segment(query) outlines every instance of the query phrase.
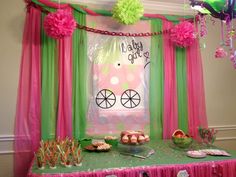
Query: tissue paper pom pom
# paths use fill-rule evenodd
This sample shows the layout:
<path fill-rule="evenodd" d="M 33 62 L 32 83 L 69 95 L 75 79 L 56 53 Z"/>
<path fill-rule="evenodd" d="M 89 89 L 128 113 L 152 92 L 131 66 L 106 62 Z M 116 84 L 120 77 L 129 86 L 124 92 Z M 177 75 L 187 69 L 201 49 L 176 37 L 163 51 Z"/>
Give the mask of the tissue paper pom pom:
<path fill-rule="evenodd" d="M 233 52 L 232 50 L 230 57 L 230 59 L 233 63 L 234 69 L 236 69 L 236 51 Z"/>
<path fill-rule="evenodd" d="M 227 52 L 221 47 L 220 47 L 216 49 L 215 54 L 215 58 L 223 58 L 227 56 Z"/>
<path fill-rule="evenodd" d="M 182 22 L 177 25 L 172 29 L 171 30 L 170 35 L 172 42 L 174 42 L 177 46 L 182 47 L 187 47 L 193 44 L 193 43 L 196 38 L 196 36 L 194 32 L 194 25 L 192 23 L 185 21 L 183 22 Z"/>
<path fill-rule="evenodd" d="M 60 9 L 53 13 L 50 13 L 45 17 L 44 22 L 44 28 L 47 35 L 53 38 L 57 39 L 62 38 L 67 36 L 71 36 L 73 32 L 76 27 L 76 22 L 73 17 L 70 11 L 68 10 L 66 10 Z"/>
<path fill-rule="evenodd" d="M 117 20 L 120 23 L 125 24 L 127 25 L 136 23 L 143 15 L 144 11 L 142 3 L 141 4 L 140 0 L 118 0 L 118 1 L 113 8 L 112 13 L 113 11 L 113 18 Z"/>

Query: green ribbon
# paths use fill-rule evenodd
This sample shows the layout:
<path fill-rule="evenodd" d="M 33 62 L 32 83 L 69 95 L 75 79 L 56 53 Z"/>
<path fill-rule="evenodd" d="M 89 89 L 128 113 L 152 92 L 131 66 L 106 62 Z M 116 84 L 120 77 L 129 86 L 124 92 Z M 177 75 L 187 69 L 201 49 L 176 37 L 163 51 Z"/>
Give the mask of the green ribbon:
<path fill-rule="evenodd" d="M 183 48 L 176 47 L 176 70 L 177 84 L 177 88 L 178 106 L 178 127 L 184 131 L 184 132 L 188 132 L 188 115 L 187 96 L 187 82 L 186 63 L 186 50 L 187 49 Z"/>
<path fill-rule="evenodd" d="M 77 29 L 76 29 L 73 34 L 73 85 L 72 92 L 73 104 L 72 108 L 73 126 L 73 134 L 74 138 L 79 139 L 81 139 L 85 137 L 86 131 L 86 123 L 88 102 L 87 98 L 88 92 L 88 74 L 87 69 L 88 71 L 87 56 L 87 32 L 83 30 Z M 82 25 L 86 25 L 86 14 L 79 13 L 76 11 L 74 11 L 74 17 L 77 22 Z"/>
<path fill-rule="evenodd" d="M 50 139 L 54 139 L 55 137 L 56 123 L 57 116 L 58 96 L 58 64 L 56 52 L 56 41 L 46 35 L 43 28 L 41 30 L 41 55 L 42 87 L 42 96 L 41 107 L 42 111 L 41 126 L 41 138 L 44 140 Z M 42 21 L 44 18 L 45 16 L 46 15 L 42 13 Z"/>
<path fill-rule="evenodd" d="M 151 47 L 150 78 L 150 106 L 149 104 L 150 110 L 150 137 L 153 138 L 158 139 L 162 139 L 163 129 L 163 102 L 164 76 L 163 52 L 163 37 L 162 35 L 158 35 L 156 36 L 152 36 L 151 41 Z M 163 30 L 162 29 L 162 20 L 160 19 L 153 19 L 152 21 L 151 19 L 151 24 L 152 32 L 159 31 Z"/>

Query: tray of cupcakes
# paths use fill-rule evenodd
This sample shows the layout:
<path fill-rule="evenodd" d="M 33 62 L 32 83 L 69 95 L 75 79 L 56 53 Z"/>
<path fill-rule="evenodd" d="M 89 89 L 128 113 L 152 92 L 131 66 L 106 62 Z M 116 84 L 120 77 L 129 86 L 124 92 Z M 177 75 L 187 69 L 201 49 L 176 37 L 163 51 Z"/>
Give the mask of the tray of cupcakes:
<path fill-rule="evenodd" d="M 128 130 L 126 131 L 122 131 L 120 135 L 120 142 L 118 145 L 118 151 L 123 154 L 126 153 L 130 153 L 135 154 L 143 152 L 148 149 L 147 148 L 145 145 L 146 143 L 150 141 L 150 139 L 148 135 L 145 135 L 143 131 Z"/>
<path fill-rule="evenodd" d="M 150 139 L 148 135 L 145 135 L 143 131 L 128 130 L 126 131 L 122 131 L 120 137 L 120 142 L 121 144 L 130 145 L 141 145 L 150 141 Z"/>

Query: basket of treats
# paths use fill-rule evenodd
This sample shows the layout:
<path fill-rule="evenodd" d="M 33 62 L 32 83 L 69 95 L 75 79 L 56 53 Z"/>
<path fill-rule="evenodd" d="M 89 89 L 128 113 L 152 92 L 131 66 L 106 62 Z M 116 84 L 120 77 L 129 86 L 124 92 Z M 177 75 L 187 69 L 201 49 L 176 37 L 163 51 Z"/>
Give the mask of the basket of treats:
<path fill-rule="evenodd" d="M 101 141 L 96 141 L 98 142 L 93 142 L 93 143 L 89 145 L 84 148 L 85 149 L 88 151 L 95 152 L 107 152 L 111 149 L 112 145 L 106 143 Z"/>

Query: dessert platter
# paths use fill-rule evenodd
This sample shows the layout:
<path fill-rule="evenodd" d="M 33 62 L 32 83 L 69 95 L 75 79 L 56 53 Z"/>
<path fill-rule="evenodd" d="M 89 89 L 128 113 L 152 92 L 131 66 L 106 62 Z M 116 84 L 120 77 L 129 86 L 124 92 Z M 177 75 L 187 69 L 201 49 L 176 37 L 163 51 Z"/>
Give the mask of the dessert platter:
<path fill-rule="evenodd" d="M 143 131 L 140 131 L 129 130 L 125 131 L 122 131 L 120 135 L 120 143 L 118 144 L 118 148 L 121 154 L 122 153 L 137 153 L 145 151 L 145 149 L 148 149 L 143 145 L 146 143 L 150 141 L 150 139 L 148 135 L 145 135 Z"/>
<path fill-rule="evenodd" d="M 143 131 L 136 131 L 132 130 L 128 130 L 126 131 L 122 131 L 121 134 L 120 141 L 122 144 L 135 145 L 140 145 L 150 141 L 150 139 L 148 135 L 145 135 Z"/>
<path fill-rule="evenodd" d="M 101 141 L 96 141 L 98 142 L 93 142 L 92 144 L 85 147 L 84 149 L 88 150 L 86 151 L 99 152 L 107 152 L 111 149 L 112 145 L 106 143 Z"/>

